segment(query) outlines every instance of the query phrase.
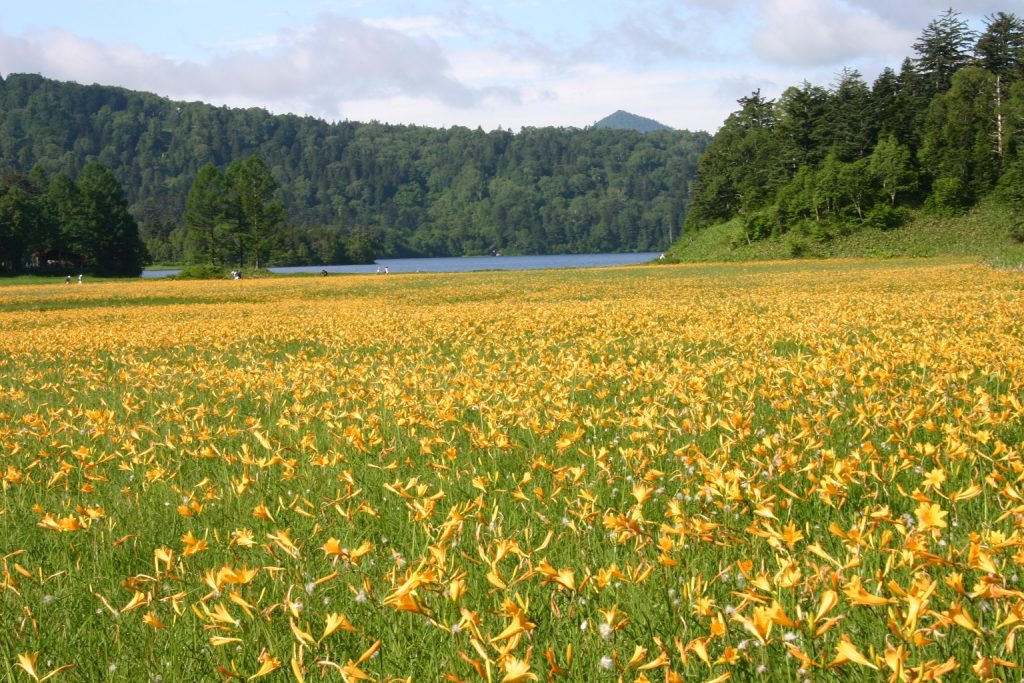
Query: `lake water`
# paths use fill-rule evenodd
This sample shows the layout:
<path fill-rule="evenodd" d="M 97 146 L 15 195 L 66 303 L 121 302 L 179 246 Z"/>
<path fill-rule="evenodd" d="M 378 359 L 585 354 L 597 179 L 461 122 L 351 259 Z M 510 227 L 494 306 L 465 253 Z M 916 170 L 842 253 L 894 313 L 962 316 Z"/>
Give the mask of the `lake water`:
<path fill-rule="evenodd" d="M 486 270 L 524 270 L 570 268 L 589 268 L 637 264 L 652 261 L 661 255 L 657 252 L 638 253 L 506 256 L 449 257 L 393 259 L 378 259 L 374 264 L 362 265 L 344 265 L 271 267 L 271 271 L 279 273 L 318 273 L 325 269 L 328 273 L 374 274 L 387 268 L 390 273 L 441 272 L 464 272 Z M 176 269 L 162 270 L 143 270 L 142 278 L 159 278 L 179 273 Z"/>

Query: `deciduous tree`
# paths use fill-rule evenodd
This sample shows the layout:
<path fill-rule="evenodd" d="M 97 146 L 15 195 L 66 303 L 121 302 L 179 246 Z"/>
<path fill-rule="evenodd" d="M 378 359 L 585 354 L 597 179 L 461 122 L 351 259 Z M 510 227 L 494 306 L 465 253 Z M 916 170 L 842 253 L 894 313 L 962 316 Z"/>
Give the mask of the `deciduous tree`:
<path fill-rule="evenodd" d="M 917 179 L 912 162 L 910 151 L 898 142 L 895 136 L 891 134 L 880 139 L 870 156 L 867 169 L 869 173 L 876 181 L 890 206 L 895 206 L 898 194 L 911 192 L 917 189 Z"/>

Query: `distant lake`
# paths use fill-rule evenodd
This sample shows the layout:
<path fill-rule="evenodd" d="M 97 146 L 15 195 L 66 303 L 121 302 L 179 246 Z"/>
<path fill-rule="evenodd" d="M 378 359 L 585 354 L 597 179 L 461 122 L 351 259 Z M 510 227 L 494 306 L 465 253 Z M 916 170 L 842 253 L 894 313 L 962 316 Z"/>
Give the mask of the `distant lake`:
<path fill-rule="evenodd" d="M 589 268 L 638 264 L 652 261 L 660 256 L 659 252 L 636 253 L 549 255 L 452 257 L 391 259 L 379 259 L 372 265 L 344 265 L 273 267 L 268 270 L 278 273 L 318 273 L 324 270 L 330 273 L 373 274 L 386 268 L 391 273 L 442 272 L 464 272 L 486 270 L 523 270 L 573 268 Z M 158 278 L 173 275 L 181 271 L 174 269 L 161 270 L 143 270 L 142 278 Z"/>

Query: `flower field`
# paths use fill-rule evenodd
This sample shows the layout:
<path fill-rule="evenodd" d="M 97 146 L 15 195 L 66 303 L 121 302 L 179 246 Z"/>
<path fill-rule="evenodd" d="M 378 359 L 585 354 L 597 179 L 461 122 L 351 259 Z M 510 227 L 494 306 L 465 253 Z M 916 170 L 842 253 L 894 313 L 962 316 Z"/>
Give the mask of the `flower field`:
<path fill-rule="evenodd" d="M 155 281 L 0 286 L 0 678 L 14 681 L 444 681 L 939 680 L 1020 678 L 1024 618 L 1024 275 L 966 263 L 920 261 L 630 268 L 588 271 L 306 278 L 204 282 Z"/>

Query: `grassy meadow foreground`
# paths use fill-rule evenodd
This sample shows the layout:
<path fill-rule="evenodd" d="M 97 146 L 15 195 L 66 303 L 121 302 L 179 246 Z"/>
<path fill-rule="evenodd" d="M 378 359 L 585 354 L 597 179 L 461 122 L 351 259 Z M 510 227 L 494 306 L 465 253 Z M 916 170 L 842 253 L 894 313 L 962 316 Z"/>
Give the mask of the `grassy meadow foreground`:
<path fill-rule="evenodd" d="M 201 282 L 145 281 L 0 285 L 0 679 L 28 681 L 412 680 L 435 681 L 925 680 L 1020 677 L 1024 598 L 1024 275 L 961 262 L 907 261 L 717 266 L 672 266 L 586 271 L 310 278 Z"/>

